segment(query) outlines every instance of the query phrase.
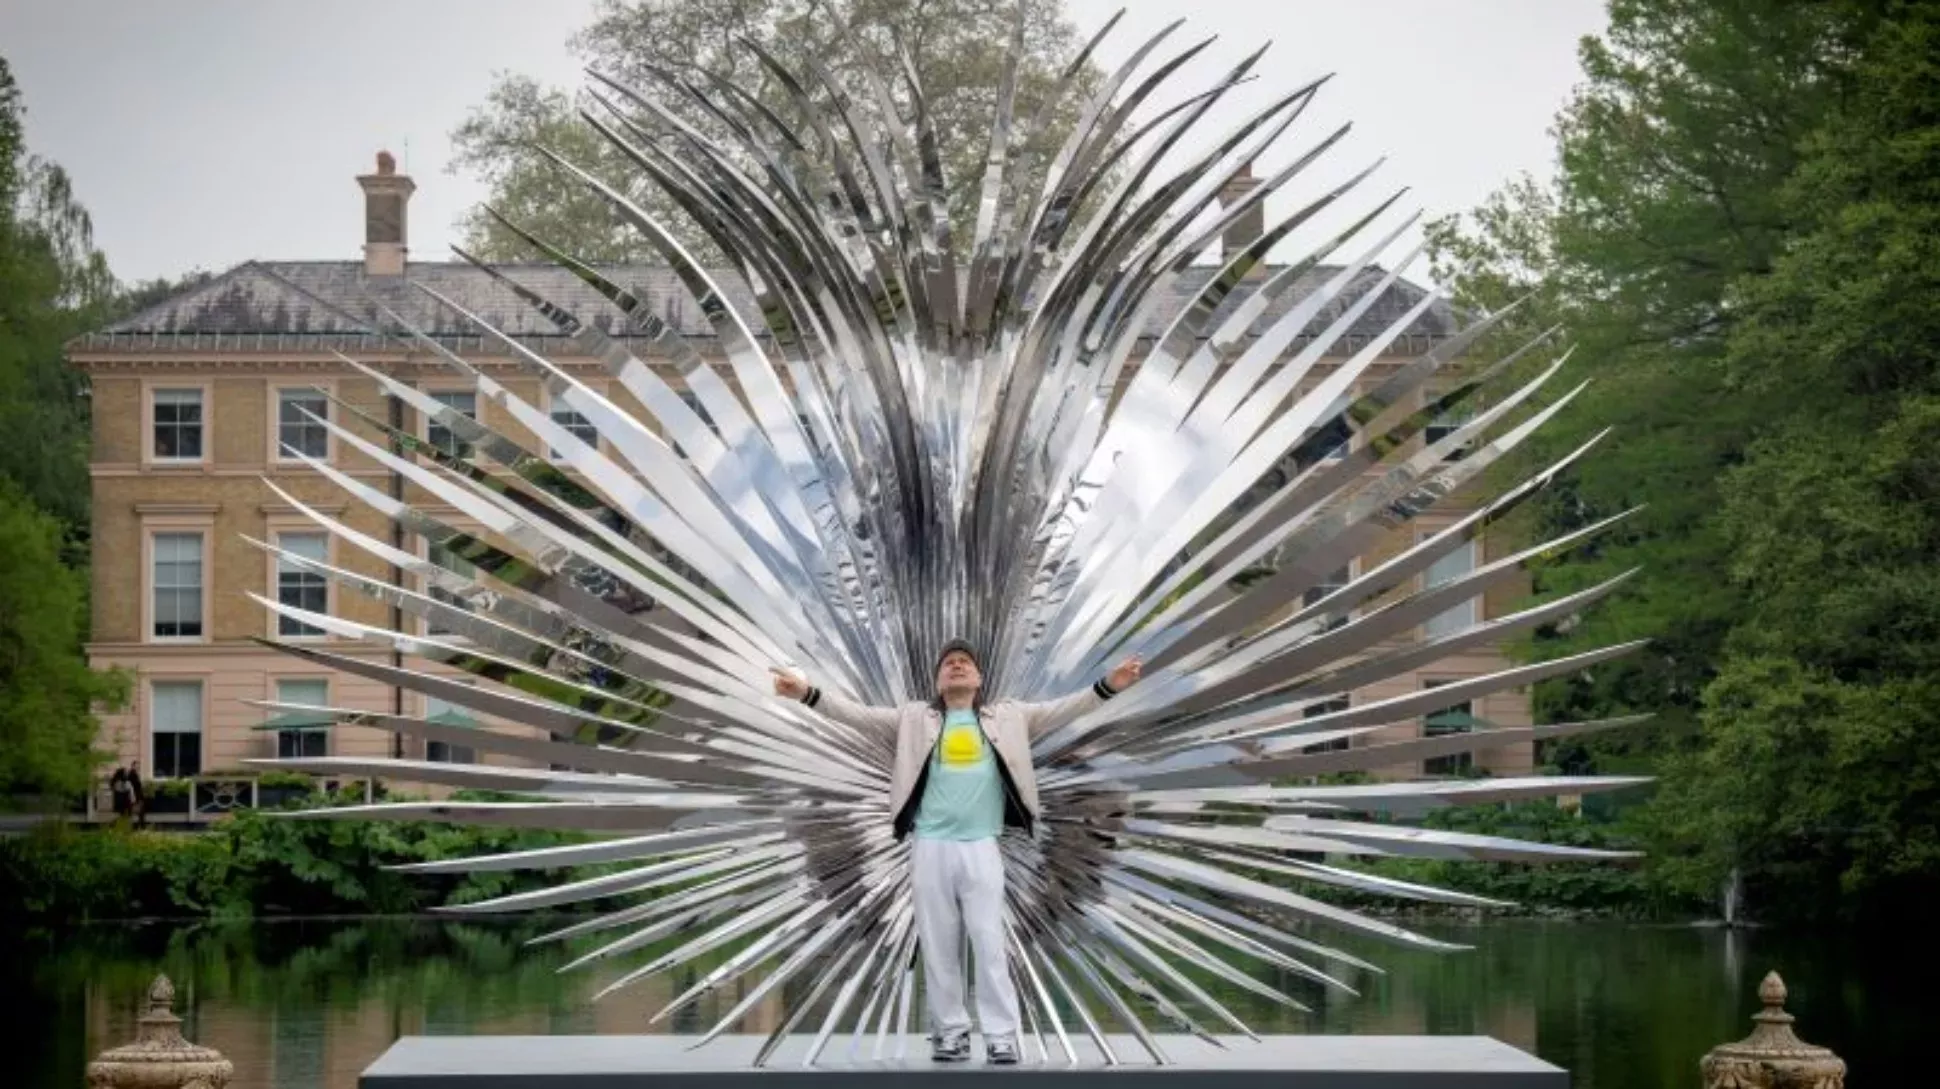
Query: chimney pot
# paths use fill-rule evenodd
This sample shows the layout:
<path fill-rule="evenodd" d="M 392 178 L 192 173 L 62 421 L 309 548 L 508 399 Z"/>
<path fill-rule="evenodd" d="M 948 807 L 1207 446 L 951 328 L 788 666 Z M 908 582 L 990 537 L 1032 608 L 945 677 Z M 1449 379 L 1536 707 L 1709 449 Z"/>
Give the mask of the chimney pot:
<path fill-rule="evenodd" d="M 1254 205 L 1226 228 L 1221 237 L 1221 263 L 1229 261 L 1261 237 L 1264 232 L 1264 202 Z M 1218 195 L 1222 210 L 1229 208 L 1241 201 L 1262 183 L 1252 174 L 1251 164 L 1247 163 L 1223 185 Z M 1263 274 L 1265 266 L 1262 262 L 1248 272 L 1249 279 Z"/>
<path fill-rule="evenodd" d="M 376 156 L 376 173 L 358 176 L 357 180 L 365 195 L 365 272 L 367 276 L 403 276 L 408 255 L 408 229 L 407 204 L 416 187 L 410 176 L 396 173 L 396 160 L 388 151 L 380 150 Z"/>

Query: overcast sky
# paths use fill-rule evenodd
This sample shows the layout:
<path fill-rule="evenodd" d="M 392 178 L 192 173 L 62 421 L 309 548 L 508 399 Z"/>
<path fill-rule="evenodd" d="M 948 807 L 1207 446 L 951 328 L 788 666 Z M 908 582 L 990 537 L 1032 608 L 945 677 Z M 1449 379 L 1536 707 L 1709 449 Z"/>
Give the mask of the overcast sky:
<path fill-rule="evenodd" d="M 447 174 L 450 130 L 487 94 L 495 71 L 511 69 L 560 86 L 577 85 L 580 72 L 564 41 L 589 19 L 593 0 L 334 0 L 324 3 L 283 0 L 0 0 L 0 47 L 25 95 L 29 149 L 64 165 L 93 216 L 97 242 L 124 281 L 228 267 L 247 259 L 355 258 L 361 253 L 361 197 L 352 177 L 370 170 L 376 150 L 389 147 L 419 184 L 409 212 L 413 258 L 444 260 L 460 214 L 485 195 L 475 179 Z M 1258 80 L 1238 93 L 1233 109 L 1331 71 L 1336 77 L 1266 165 L 1282 163 L 1344 120 L 1356 129 L 1315 181 L 1335 178 L 1386 154 L 1382 185 L 1412 187 L 1411 201 L 1432 215 L 1467 208 L 1517 171 L 1551 171 L 1550 121 L 1578 78 L 1574 43 L 1604 26 L 1601 0 L 1133 0 L 1069 0 L 1072 17 L 1087 35 L 1122 5 L 1131 9 L 1102 56 L 1110 64 L 1175 17 L 1189 20 L 1167 44 L 1220 36 L 1195 71 L 1207 80 L 1268 38 L 1274 41 Z"/>

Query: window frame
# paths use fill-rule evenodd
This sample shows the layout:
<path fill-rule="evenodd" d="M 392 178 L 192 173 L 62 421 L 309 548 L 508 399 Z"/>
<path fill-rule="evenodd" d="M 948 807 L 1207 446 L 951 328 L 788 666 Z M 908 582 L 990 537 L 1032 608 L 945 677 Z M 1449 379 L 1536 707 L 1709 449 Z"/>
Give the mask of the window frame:
<path fill-rule="evenodd" d="M 1350 425 L 1343 419 L 1339 424 L 1348 430 L 1347 437 L 1340 442 L 1323 453 L 1316 459 L 1316 463 L 1332 463 L 1341 461 L 1347 458 L 1354 447 L 1355 436 Z"/>
<path fill-rule="evenodd" d="M 331 756 L 335 746 L 334 728 L 323 726 L 273 730 L 273 736 L 277 759 L 309 759 Z M 285 697 L 281 688 L 285 682 L 317 683 L 323 685 L 323 697 L 319 702 L 326 705 L 331 703 L 331 677 L 327 674 L 272 674 L 265 678 L 269 698 L 277 702 L 299 702 Z M 283 751 L 283 737 L 290 734 L 320 736 L 323 741 L 323 751 L 315 754 L 299 752 L 293 756 L 286 756 Z"/>
<path fill-rule="evenodd" d="M 480 396 L 475 384 L 448 382 L 422 385 L 418 391 L 434 400 L 453 394 L 468 394 L 472 399 L 472 410 L 471 418 L 482 425 L 486 422 L 485 399 Z M 439 445 L 431 435 L 434 424 L 431 412 L 417 412 L 416 438 L 451 455 L 453 451 Z M 469 460 L 476 451 L 475 444 L 459 443 L 463 451 L 454 455 Z"/>
<path fill-rule="evenodd" d="M 271 544 L 283 548 L 282 539 L 289 535 L 320 536 L 324 539 L 324 555 L 321 562 L 337 566 L 337 536 L 303 517 L 291 518 L 272 518 L 267 528 L 267 535 Z M 265 610 L 268 614 L 266 624 L 268 637 L 289 642 L 326 642 L 334 637 L 325 629 L 312 634 L 293 634 L 282 631 L 282 622 L 285 618 L 273 611 Z M 281 602 L 281 572 L 279 559 L 274 553 L 265 553 L 267 596 Z M 337 583 L 326 576 L 320 576 L 323 582 L 324 608 L 318 611 L 335 616 L 337 604 Z"/>
<path fill-rule="evenodd" d="M 1486 619 L 1480 594 L 1471 597 L 1421 621 L 1417 628 L 1418 640 L 1425 641 L 1462 630 Z M 1455 577 L 1460 578 L 1477 570 L 1486 562 L 1481 537 L 1472 537 L 1460 545 L 1457 551 L 1467 550 L 1470 558 L 1469 566 Z M 1467 610 L 1468 618 L 1465 623 L 1442 632 L 1431 631 L 1431 625 L 1458 610 Z M 1446 583 L 1429 583 L 1432 564 L 1417 577 L 1417 589 L 1423 591 Z M 1442 530 L 1418 533 L 1417 543 L 1425 542 Z"/>
<path fill-rule="evenodd" d="M 1352 708 L 1352 693 L 1331 698 L 1303 709 L 1301 719 L 1306 720 Z M 1330 741 L 1305 746 L 1299 751 L 1303 755 L 1309 755 L 1337 751 L 1346 751 L 1352 747 L 1353 738 L 1337 738 Z"/>
<path fill-rule="evenodd" d="M 458 745 L 426 739 L 424 743 L 424 758 L 426 762 L 477 766 L 480 762 L 476 747 Z M 433 701 L 462 710 L 469 715 L 474 714 L 447 700 L 424 693 L 418 693 L 419 718 L 429 720 L 433 714 L 432 705 Z M 444 678 L 471 687 L 476 687 L 472 682 L 459 678 Z M 461 752 L 467 755 L 465 759 L 455 760 L 450 758 L 451 752 Z M 446 756 L 433 756 L 434 751 L 446 752 Z M 475 728 L 485 729 L 481 721 Z"/>
<path fill-rule="evenodd" d="M 1447 756 L 1426 758 L 1421 762 L 1422 776 L 1461 777 L 1476 768 L 1475 754 L 1471 751 Z M 1423 739 L 1475 732 L 1471 725 L 1430 733 L 1430 720 L 1434 715 L 1446 713 L 1457 706 L 1463 708 L 1462 713 L 1472 718 L 1476 717 L 1474 708 L 1475 698 L 1471 697 L 1453 705 L 1422 714 L 1419 721 L 1420 735 Z M 1426 691 L 1456 683 L 1467 678 L 1451 677 L 1422 677 L 1422 690 Z"/>
<path fill-rule="evenodd" d="M 1440 413 L 1433 417 L 1424 425 L 1421 436 L 1422 449 L 1427 450 L 1438 441 L 1469 423 L 1476 416 L 1475 405 L 1472 399 L 1462 406 L 1455 408 L 1453 417 L 1446 413 Z M 1460 461 L 1472 451 L 1475 445 L 1473 440 L 1458 447 L 1445 459 L 1451 462 Z M 1424 408 L 1428 408 L 1447 391 L 1423 391 L 1420 404 Z"/>
<path fill-rule="evenodd" d="M 161 469 L 206 468 L 213 463 L 214 388 L 212 380 L 205 378 L 191 378 L 179 380 L 152 378 L 142 382 L 143 428 L 141 447 L 141 465 L 145 468 Z M 200 452 L 198 457 L 165 457 L 155 454 L 156 414 L 156 393 L 163 391 L 196 390 L 201 397 Z"/>
<path fill-rule="evenodd" d="M 1316 458 L 1311 464 L 1329 464 L 1343 460 L 1358 446 L 1360 438 L 1352 424 L 1343 417 L 1338 422 L 1348 433 L 1342 442 Z M 1359 387 L 1350 387 L 1322 412 L 1316 422 L 1316 435 L 1322 421 L 1332 420 L 1340 415 L 1360 397 Z"/>
<path fill-rule="evenodd" d="M 592 432 L 592 438 L 589 443 L 595 451 L 604 453 L 606 449 L 605 440 L 591 420 L 567 406 L 553 395 L 547 387 L 542 386 L 542 407 L 547 419 L 555 425 L 567 426 L 556 417 L 556 413 L 563 411 L 579 417 Z M 551 447 L 549 443 L 546 445 L 548 457 L 558 461 L 562 456 L 561 452 Z M 599 385 L 589 382 L 581 382 L 588 388 L 603 394 L 604 392 Z"/>
<path fill-rule="evenodd" d="M 1327 594 L 1315 594 L 1316 590 L 1326 589 L 1329 594 L 1350 584 L 1360 577 L 1360 557 L 1351 558 L 1340 570 L 1346 571 L 1346 581 L 1339 583 L 1325 583 L 1317 584 L 1302 593 L 1300 609 L 1306 610 Z M 1354 609 L 1322 628 L 1322 633 L 1335 631 L 1349 623 L 1358 616 L 1358 609 Z"/>
<path fill-rule="evenodd" d="M 213 514 L 205 515 L 172 515 L 143 517 L 141 531 L 141 602 L 140 615 L 142 642 L 152 644 L 204 644 L 212 641 L 214 624 L 212 586 L 214 522 Z M 200 577 L 200 605 L 201 633 L 192 636 L 156 634 L 156 540 L 159 535 L 197 534 L 201 540 Z"/>
<path fill-rule="evenodd" d="M 200 776 L 205 766 L 210 763 L 207 742 L 209 738 L 209 702 L 210 676 L 204 673 L 166 673 L 152 675 L 145 680 L 141 712 L 141 730 L 143 737 L 143 754 L 148 776 L 152 780 L 192 779 Z M 156 722 L 157 686 L 194 685 L 198 691 L 198 727 L 193 731 L 159 730 Z M 180 755 L 178 748 L 169 774 L 163 774 L 158 745 L 159 738 L 164 733 L 175 735 L 193 733 L 197 738 L 195 768 L 185 774 L 179 773 Z"/>
<path fill-rule="evenodd" d="M 266 414 L 267 462 L 275 466 L 302 466 L 303 462 L 298 458 L 284 454 L 282 449 L 280 408 L 283 395 L 288 392 L 313 393 L 320 388 L 329 398 L 337 395 L 335 379 L 319 378 L 313 381 L 300 382 L 273 380 L 268 383 Z M 324 453 L 316 457 L 327 464 L 336 464 L 339 446 L 335 433 L 325 429 L 323 433 L 325 445 Z M 325 398 L 325 417 L 340 423 L 331 413 L 335 406 Z"/>

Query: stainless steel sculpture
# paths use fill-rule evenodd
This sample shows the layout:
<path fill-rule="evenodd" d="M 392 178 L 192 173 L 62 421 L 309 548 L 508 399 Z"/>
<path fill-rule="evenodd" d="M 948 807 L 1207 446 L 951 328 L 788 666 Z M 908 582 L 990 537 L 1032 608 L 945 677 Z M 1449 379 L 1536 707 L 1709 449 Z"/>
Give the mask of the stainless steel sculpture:
<path fill-rule="evenodd" d="M 704 356 L 627 286 L 527 235 L 607 301 L 601 313 L 573 312 L 506 273 L 479 266 L 556 325 L 645 411 L 638 416 L 474 315 L 480 334 L 599 431 L 592 445 L 391 312 L 386 320 L 472 381 L 492 413 L 539 439 L 530 449 L 374 369 L 344 360 L 465 445 L 441 450 L 341 401 L 325 427 L 432 499 L 414 507 L 320 460 L 312 468 L 408 531 L 477 565 L 464 577 L 283 495 L 343 543 L 417 575 L 425 594 L 285 552 L 278 559 L 384 601 L 452 636 L 383 630 L 263 599 L 264 607 L 339 636 L 378 641 L 446 674 L 376 665 L 309 644 L 276 644 L 291 654 L 548 732 L 544 741 L 392 715 L 271 703 L 428 742 L 464 745 L 519 767 L 347 758 L 271 761 L 283 767 L 520 792 L 529 802 L 371 805 L 312 814 L 333 819 L 435 819 L 610 833 L 584 845 L 415 867 L 440 872 L 621 864 L 617 870 L 463 908 L 498 912 L 659 893 L 548 935 L 608 939 L 574 963 L 636 955 L 615 988 L 734 945 L 668 1012 L 744 975 L 752 982 L 710 1037 L 790 980 L 805 988 L 771 1041 L 812 1028 L 811 1062 L 838 1031 L 878 1054 L 911 1020 L 916 979 L 905 847 L 892 842 L 885 802 L 887 747 L 769 695 L 769 668 L 788 663 L 866 703 L 927 697 L 933 648 L 960 634 L 987 648 L 989 686 L 1003 696 L 1048 697 L 1087 684 L 1112 655 L 1144 655 L 1143 684 L 1036 743 L 1046 818 L 1035 838 L 1007 837 L 1011 958 L 1038 1048 L 1064 1048 L 1082 1030 L 1113 1060 L 1099 1014 L 1118 1020 L 1164 1062 L 1134 1003 L 1195 1033 L 1247 1029 L 1193 974 L 1299 1009 L 1300 1001 L 1233 965 L 1234 956 L 1343 990 L 1342 969 L 1374 967 L 1312 934 L 1329 926 L 1434 949 L 1454 947 L 1302 894 L 1314 885 L 1451 905 L 1489 902 L 1316 861 L 1386 856 L 1539 861 L 1609 854 L 1360 820 L 1364 814 L 1610 789 L 1636 780 L 1528 778 L 1320 785 L 1315 777 L 1589 732 L 1618 721 L 1498 729 L 1336 749 L 1330 746 L 1460 701 L 1585 668 L 1633 649 L 1625 645 L 1331 711 L 1326 701 L 1471 646 L 1567 617 L 1613 590 L 1612 583 L 1417 643 L 1414 628 L 1595 532 L 1550 541 L 1425 590 L 1415 576 L 1558 478 L 1587 446 L 1344 586 L 1308 593 L 1388 532 L 1477 478 L 1572 398 L 1535 399 L 1561 359 L 1522 385 L 1499 388 L 1517 356 L 1445 372 L 1501 315 L 1485 316 L 1377 382 L 1370 368 L 1437 299 L 1422 297 L 1372 337 L 1344 341 L 1408 267 L 1373 264 L 1405 225 L 1378 227 L 1394 196 L 1289 265 L 1266 268 L 1267 250 L 1357 191 L 1367 172 L 1317 194 L 1206 277 L 1190 270 L 1231 223 L 1302 178 L 1343 133 L 1303 146 L 1230 207 L 1215 197 L 1242 166 L 1271 158 L 1320 85 L 1299 86 L 1226 130 L 1201 154 L 1178 151 L 1260 54 L 1155 113 L 1144 106 L 1179 83 L 1195 45 L 1135 78 L 1175 27 L 1150 39 L 1099 87 L 1054 155 L 1039 155 L 1046 121 L 1014 117 L 1015 68 L 1000 83 L 973 239 L 952 236 L 938 154 L 912 67 L 854 90 L 765 60 L 810 120 L 794 131 L 734 86 L 664 82 L 735 135 L 718 144 L 649 96 L 607 81 L 587 119 L 702 226 L 731 267 L 705 268 L 654 218 L 569 161 L 557 164 L 653 241 L 712 325 L 720 356 Z M 1482 403 L 1463 426 L 1433 442 L 1413 443 L 1439 414 Z"/>

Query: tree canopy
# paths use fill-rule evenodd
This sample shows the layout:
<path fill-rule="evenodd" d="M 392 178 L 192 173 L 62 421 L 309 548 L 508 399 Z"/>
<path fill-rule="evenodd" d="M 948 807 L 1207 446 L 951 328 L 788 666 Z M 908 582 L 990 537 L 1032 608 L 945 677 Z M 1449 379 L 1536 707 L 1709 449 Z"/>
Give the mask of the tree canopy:
<path fill-rule="evenodd" d="M 1632 637 L 1655 641 L 1637 660 L 1542 687 L 1538 711 L 1552 720 L 1654 709 L 1666 722 L 1654 736 L 1555 754 L 1580 766 L 1623 766 L 1651 753 L 1667 782 L 1649 813 L 1659 874 L 1689 891 L 1715 889 L 1736 869 L 1753 908 L 1769 916 L 1867 912 L 1888 907 L 1910 884 L 1931 883 L 1940 842 L 1940 742 L 1934 666 L 1940 662 L 1935 377 L 1940 141 L 1933 5 L 1781 0 L 1613 0 L 1609 33 L 1582 45 L 1586 81 L 1557 121 L 1558 177 L 1511 184 L 1477 212 L 1437 227 L 1444 269 L 1475 260 L 1456 285 L 1468 303 L 1489 307 L 1532 288 L 1540 300 L 1528 322 L 1564 321 L 1579 347 L 1572 365 L 1596 384 L 1532 456 L 1540 457 L 1614 424 L 1614 436 L 1535 516 L 1551 532 L 1646 504 L 1619 534 L 1538 575 L 1542 593 L 1563 593 L 1639 565 L 1635 590 L 1529 643 L 1524 652 L 1543 657 Z"/>
<path fill-rule="evenodd" d="M 28 153 L 24 138 L 24 105 L 4 58 L 0 58 L 0 436 L 0 477 L 17 482 L 32 503 L 60 518 L 77 536 L 85 533 L 89 484 L 86 469 L 88 427 L 83 379 L 66 364 L 61 349 L 66 339 L 104 317 L 113 303 L 116 286 L 103 255 L 93 246 L 90 218 L 75 198 L 67 175 L 57 166 Z"/>
<path fill-rule="evenodd" d="M 125 686 L 117 676 L 89 671 L 80 651 L 86 633 L 89 422 L 84 380 L 63 358 L 65 340 L 110 315 L 117 305 L 117 285 L 92 241 L 90 221 L 61 168 L 26 152 L 23 102 L 4 58 L 0 58 L 0 437 L 0 605 L 0 795 L 77 792 L 85 786 L 93 764 L 94 702 L 120 700 Z"/>
<path fill-rule="evenodd" d="M 665 90 L 662 74 L 710 88 L 716 75 L 745 92 L 790 127 L 807 133 L 797 101 L 745 43 L 755 41 L 791 73 L 802 74 L 817 102 L 828 94 L 813 73 L 820 70 L 843 89 L 858 89 L 863 68 L 882 74 L 900 108 L 908 108 L 899 49 L 906 49 L 938 134 L 954 223 L 964 236 L 973 222 L 998 87 L 1018 13 L 1018 2 L 985 0 L 603 0 L 594 22 L 573 37 L 571 47 L 593 69 L 666 106 L 694 129 L 718 140 L 727 134 L 722 122 Z M 503 73 L 485 101 L 453 132 L 454 170 L 476 171 L 489 184 L 491 204 L 547 242 L 585 259 L 604 262 L 657 262 L 660 258 L 641 235 L 617 219 L 604 199 L 572 180 L 533 149 L 545 147 L 625 193 L 700 252 L 711 251 L 703 235 L 616 149 L 578 115 L 583 106 L 605 116 L 584 91 L 546 87 L 526 76 Z M 1021 0 L 1023 24 L 1015 113 L 1019 129 L 1034 115 L 1077 51 L 1077 41 L 1059 0 Z M 466 221 L 467 248 L 488 260 L 526 260 L 536 256 L 526 244 L 481 209 Z M 1061 137 L 1083 103 L 1080 94 L 1066 94 L 1055 106 L 1047 131 Z M 635 109 L 628 116 L 672 140 L 672 131 Z M 1095 71 L 1079 72 L 1079 89 L 1095 87 Z"/>
<path fill-rule="evenodd" d="M 86 629 L 86 575 L 61 563 L 62 527 L 56 519 L 35 509 L 16 485 L 0 478 L 0 608 L 0 797 L 21 794 L 72 795 L 86 788 L 95 760 L 91 747 L 99 724 L 92 714 L 95 702 L 116 703 L 125 697 L 126 683 L 119 675 L 90 671 L 79 651 Z"/>
<path fill-rule="evenodd" d="M 1722 380 L 1771 409 L 1738 463 L 1720 476 L 1716 526 L 1731 549 L 1728 583 L 1742 604 L 1704 703 L 1704 747 L 1672 787 L 1680 844 L 1705 861 L 1744 869 L 1753 892 L 1786 897 L 1795 910 L 1864 912 L 1921 902 L 1940 884 L 1940 11 L 1923 4 L 1893 13 L 1867 44 L 1850 94 L 1803 144 L 1804 161 L 1783 186 L 1776 206 L 1792 226 L 1769 274 L 1739 285 L 1737 322 L 1723 356 Z"/>

